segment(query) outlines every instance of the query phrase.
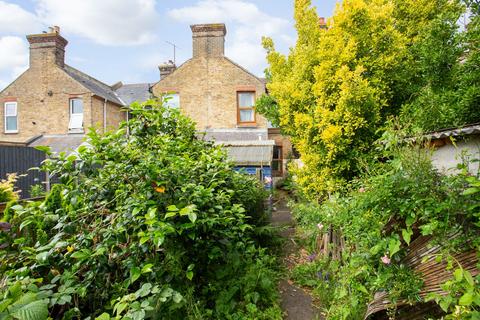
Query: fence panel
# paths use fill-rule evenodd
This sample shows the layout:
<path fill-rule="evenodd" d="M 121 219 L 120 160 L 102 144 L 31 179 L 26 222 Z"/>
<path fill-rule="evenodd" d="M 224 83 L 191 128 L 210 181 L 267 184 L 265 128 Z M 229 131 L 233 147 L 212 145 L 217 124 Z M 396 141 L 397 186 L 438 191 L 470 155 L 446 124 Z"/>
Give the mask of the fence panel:
<path fill-rule="evenodd" d="M 37 170 L 28 170 L 33 167 L 38 167 L 45 158 L 45 153 L 30 147 L 18 146 L 0 146 L 0 179 L 5 179 L 8 173 L 16 173 L 20 176 L 16 184 L 17 190 L 21 190 L 20 194 L 21 198 L 26 198 L 30 197 L 29 190 L 32 185 L 41 184 L 45 189 L 46 174 Z"/>

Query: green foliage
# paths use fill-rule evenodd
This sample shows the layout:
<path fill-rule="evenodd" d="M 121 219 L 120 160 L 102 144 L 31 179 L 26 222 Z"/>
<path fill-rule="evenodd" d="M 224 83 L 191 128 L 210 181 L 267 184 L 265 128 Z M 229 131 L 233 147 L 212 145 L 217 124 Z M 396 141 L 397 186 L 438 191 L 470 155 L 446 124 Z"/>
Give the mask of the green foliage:
<path fill-rule="evenodd" d="M 40 197 L 45 195 L 46 194 L 44 189 L 42 185 L 40 184 L 36 184 L 38 185 L 32 185 L 29 192 L 31 197 Z"/>
<path fill-rule="evenodd" d="M 280 116 L 278 108 L 278 105 L 274 99 L 270 95 L 264 94 L 260 98 L 256 100 L 255 111 L 265 116 L 270 123 L 271 123 L 273 127 L 280 127 Z"/>
<path fill-rule="evenodd" d="M 308 0 L 296 0 L 295 5 L 295 16 L 298 41 L 287 57 L 276 51 L 272 40 L 267 38 L 263 41 L 269 64 L 267 75 L 270 80 L 267 86 L 271 98 L 260 103 L 259 111 L 278 121 L 284 133 L 288 134 L 301 155 L 304 166 L 295 170 L 298 183 L 307 197 L 312 200 L 321 200 L 336 192 L 361 173 L 363 164 L 377 156 L 372 143 L 380 137 L 390 117 L 400 116 L 402 125 L 411 132 L 425 131 L 480 121 L 480 82 L 478 40 L 479 36 L 478 19 L 476 15 L 463 33 L 458 30 L 457 20 L 466 8 L 459 1 L 439 0 L 345 0 L 339 4 L 326 29 L 319 28 L 317 13 Z"/>
<path fill-rule="evenodd" d="M 49 315 L 56 319 L 90 318 L 105 319 L 146 319 L 150 318 L 175 319 L 239 319 L 252 315 L 259 319 L 281 314 L 277 305 L 275 261 L 265 249 L 259 248 L 257 231 L 264 221 L 264 192 L 256 179 L 234 171 L 223 150 L 196 138 L 194 124 L 175 110 L 162 107 L 156 100 L 131 106 L 132 119 L 117 131 L 104 134 L 91 131 L 88 136 L 88 145 L 79 147 L 77 154 L 61 154 L 46 160 L 43 169 L 57 176 L 61 183 L 54 186 L 44 201 L 12 206 L 5 230 L 0 229 L 0 260 L 0 290 L 2 311 L 15 318 L 17 301 L 28 298 L 36 305 L 22 304 L 22 318 L 44 317 L 46 302 Z M 21 294 L 17 289 L 20 279 L 33 279 L 28 283 L 22 283 Z"/>
<path fill-rule="evenodd" d="M 315 239 L 325 231 L 317 226 L 329 226 L 345 238 L 345 247 L 339 262 L 322 259 L 313 262 L 307 267 L 301 266 L 296 272 L 302 283 L 314 287 L 314 291 L 322 297 L 332 295 L 336 299 L 327 299 L 326 307 L 329 319 L 362 319 L 364 314 L 366 303 L 372 300 L 375 292 L 386 291 L 390 300 L 395 301 L 401 298 L 413 302 L 420 300 L 418 294 L 423 282 L 401 261 L 405 257 L 406 249 L 413 239 L 419 235 L 431 236 L 433 244 L 441 245 L 443 254 L 447 256 L 460 251 L 479 248 L 480 235 L 478 210 L 480 203 L 477 193 L 480 188 L 475 185 L 477 178 L 464 174 L 443 177 L 432 168 L 428 154 L 425 150 L 413 148 L 389 153 L 392 160 L 369 168 L 368 175 L 355 181 L 350 185 L 348 194 L 344 196 L 333 196 L 321 205 L 299 204 L 294 206 L 294 214 L 304 233 L 312 239 L 310 251 L 315 252 Z M 466 299 L 478 289 L 478 285 L 472 282 L 470 277 L 466 276 L 461 285 L 452 281 L 443 286 L 449 293 L 450 298 L 435 297 L 445 310 L 454 310 L 460 306 L 462 310 L 466 310 Z M 472 299 L 469 312 L 478 311 Z M 456 238 L 446 242 L 455 233 L 459 233 Z M 460 297 L 469 293 L 460 303 Z M 327 272 L 329 276 L 327 280 L 324 276 Z"/>

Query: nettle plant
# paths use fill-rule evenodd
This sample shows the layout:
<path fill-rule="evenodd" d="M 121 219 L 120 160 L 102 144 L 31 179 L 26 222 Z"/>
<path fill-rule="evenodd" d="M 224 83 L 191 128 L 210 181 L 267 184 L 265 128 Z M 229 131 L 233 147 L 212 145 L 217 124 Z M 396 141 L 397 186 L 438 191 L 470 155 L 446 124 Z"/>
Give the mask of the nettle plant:
<path fill-rule="evenodd" d="M 0 229 L 0 295 L 0 319 L 45 319 L 47 314 L 56 319 L 88 318 L 109 319 L 138 319 L 151 318 L 174 319 L 199 317 L 206 314 L 211 318 L 226 318 L 231 314 L 258 314 L 272 306 L 275 313 L 275 274 L 270 268 L 275 263 L 255 241 L 255 230 L 263 214 L 264 192 L 255 179 L 234 171 L 223 150 L 197 138 L 194 124 L 176 110 L 164 108 L 158 101 L 149 101 L 144 104 L 132 104 L 131 109 L 132 119 L 115 132 L 100 134 L 94 130 L 89 133 L 87 143 L 71 154 L 51 155 L 42 168 L 60 179 L 43 202 L 10 206 L 3 218 L 5 228 Z"/>

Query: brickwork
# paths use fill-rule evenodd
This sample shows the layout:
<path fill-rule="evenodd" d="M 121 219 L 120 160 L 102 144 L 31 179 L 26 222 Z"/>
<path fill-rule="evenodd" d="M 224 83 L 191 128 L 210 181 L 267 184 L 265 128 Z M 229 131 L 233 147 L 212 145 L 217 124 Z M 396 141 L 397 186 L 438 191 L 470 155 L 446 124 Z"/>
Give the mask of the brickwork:
<path fill-rule="evenodd" d="M 264 82 L 224 56 L 224 46 L 226 29 L 224 24 L 203 24 L 191 26 L 192 33 L 193 57 L 153 86 L 153 94 L 158 97 L 167 92 L 173 91 L 179 94 L 181 111 L 195 121 L 197 125 L 197 130 L 202 131 L 210 129 L 234 129 L 242 126 L 238 125 L 237 92 L 242 91 L 253 91 L 257 99 L 266 91 Z M 263 117 L 257 114 L 255 123 L 247 126 L 267 129 L 267 122 Z"/>
<path fill-rule="evenodd" d="M 83 121 L 85 129 L 95 124 L 100 128 L 103 128 L 103 107 L 104 99 L 96 97 L 90 90 L 72 77 L 64 70 L 64 55 L 67 42 L 57 31 L 52 33 L 26 36 L 30 43 L 30 68 L 20 76 L 11 84 L 0 93 L 0 141 L 15 142 L 23 142 L 40 135 L 69 134 L 70 104 L 70 98 L 83 98 Z M 4 105 L 5 101 L 17 101 L 17 113 L 18 133 L 5 133 Z M 125 116 L 118 105 L 108 102 L 107 111 L 107 126 L 116 127 L 120 121 L 124 120 Z"/>
<path fill-rule="evenodd" d="M 265 92 L 265 86 L 263 82 L 254 76 L 224 57 L 201 57 L 189 60 L 168 76 L 156 84 L 153 88 L 154 96 L 160 96 L 163 92 L 174 91 L 179 93 L 181 111 L 196 122 L 198 130 L 226 128 L 237 128 L 237 91 L 242 91 L 248 88 L 255 93 L 257 98 Z M 266 128 L 267 124 L 265 119 L 257 113 L 256 118 L 256 127 Z"/>
<path fill-rule="evenodd" d="M 28 70 L 18 78 L 0 94 L 0 140 L 5 141 L 25 141 L 37 135 L 52 134 L 67 134 L 69 121 L 69 98 L 82 97 L 84 105 L 84 123 L 91 123 L 91 108 L 87 107 L 91 105 L 91 94 L 82 86 L 67 75 L 61 68 L 53 67 L 44 70 L 37 68 L 32 68 Z M 4 133 L 5 126 L 4 121 L 4 102 L 10 100 L 17 100 L 18 118 L 18 133 Z"/>
<path fill-rule="evenodd" d="M 281 134 L 280 129 L 276 128 L 271 128 L 269 129 L 268 130 L 268 139 L 270 140 L 274 140 L 276 146 L 282 147 L 282 168 L 283 172 L 287 172 L 287 164 L 289 160 L 294 159 L 293 150 L 292 144 L 289 137 Z"/>

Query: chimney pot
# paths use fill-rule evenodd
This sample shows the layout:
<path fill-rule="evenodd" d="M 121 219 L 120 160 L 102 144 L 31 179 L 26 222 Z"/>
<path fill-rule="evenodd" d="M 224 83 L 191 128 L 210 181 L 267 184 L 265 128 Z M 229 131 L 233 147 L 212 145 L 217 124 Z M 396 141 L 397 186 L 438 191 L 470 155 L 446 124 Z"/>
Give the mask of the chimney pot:
<path fill-rule="evenodd" d="M 320 28 L 327 28 L 327 25 L 325 17 L 319 17 L 319 21 L 318 21 Z"/>
<path fill-rule="evenodd" d="M 163 64 L 158 66 L 160 73 L 160 79 L 163 79 L 170 74 L 176 70 L 176 65 L 172 62 L 174 61 L 169 60 L 169 61 Z"/>
<path fill-rule="evenodd" d="M 58 26 L 54 26 L 53 29 L 54 32 L 58 34 L 60 34 L 60 27 Z"/>

